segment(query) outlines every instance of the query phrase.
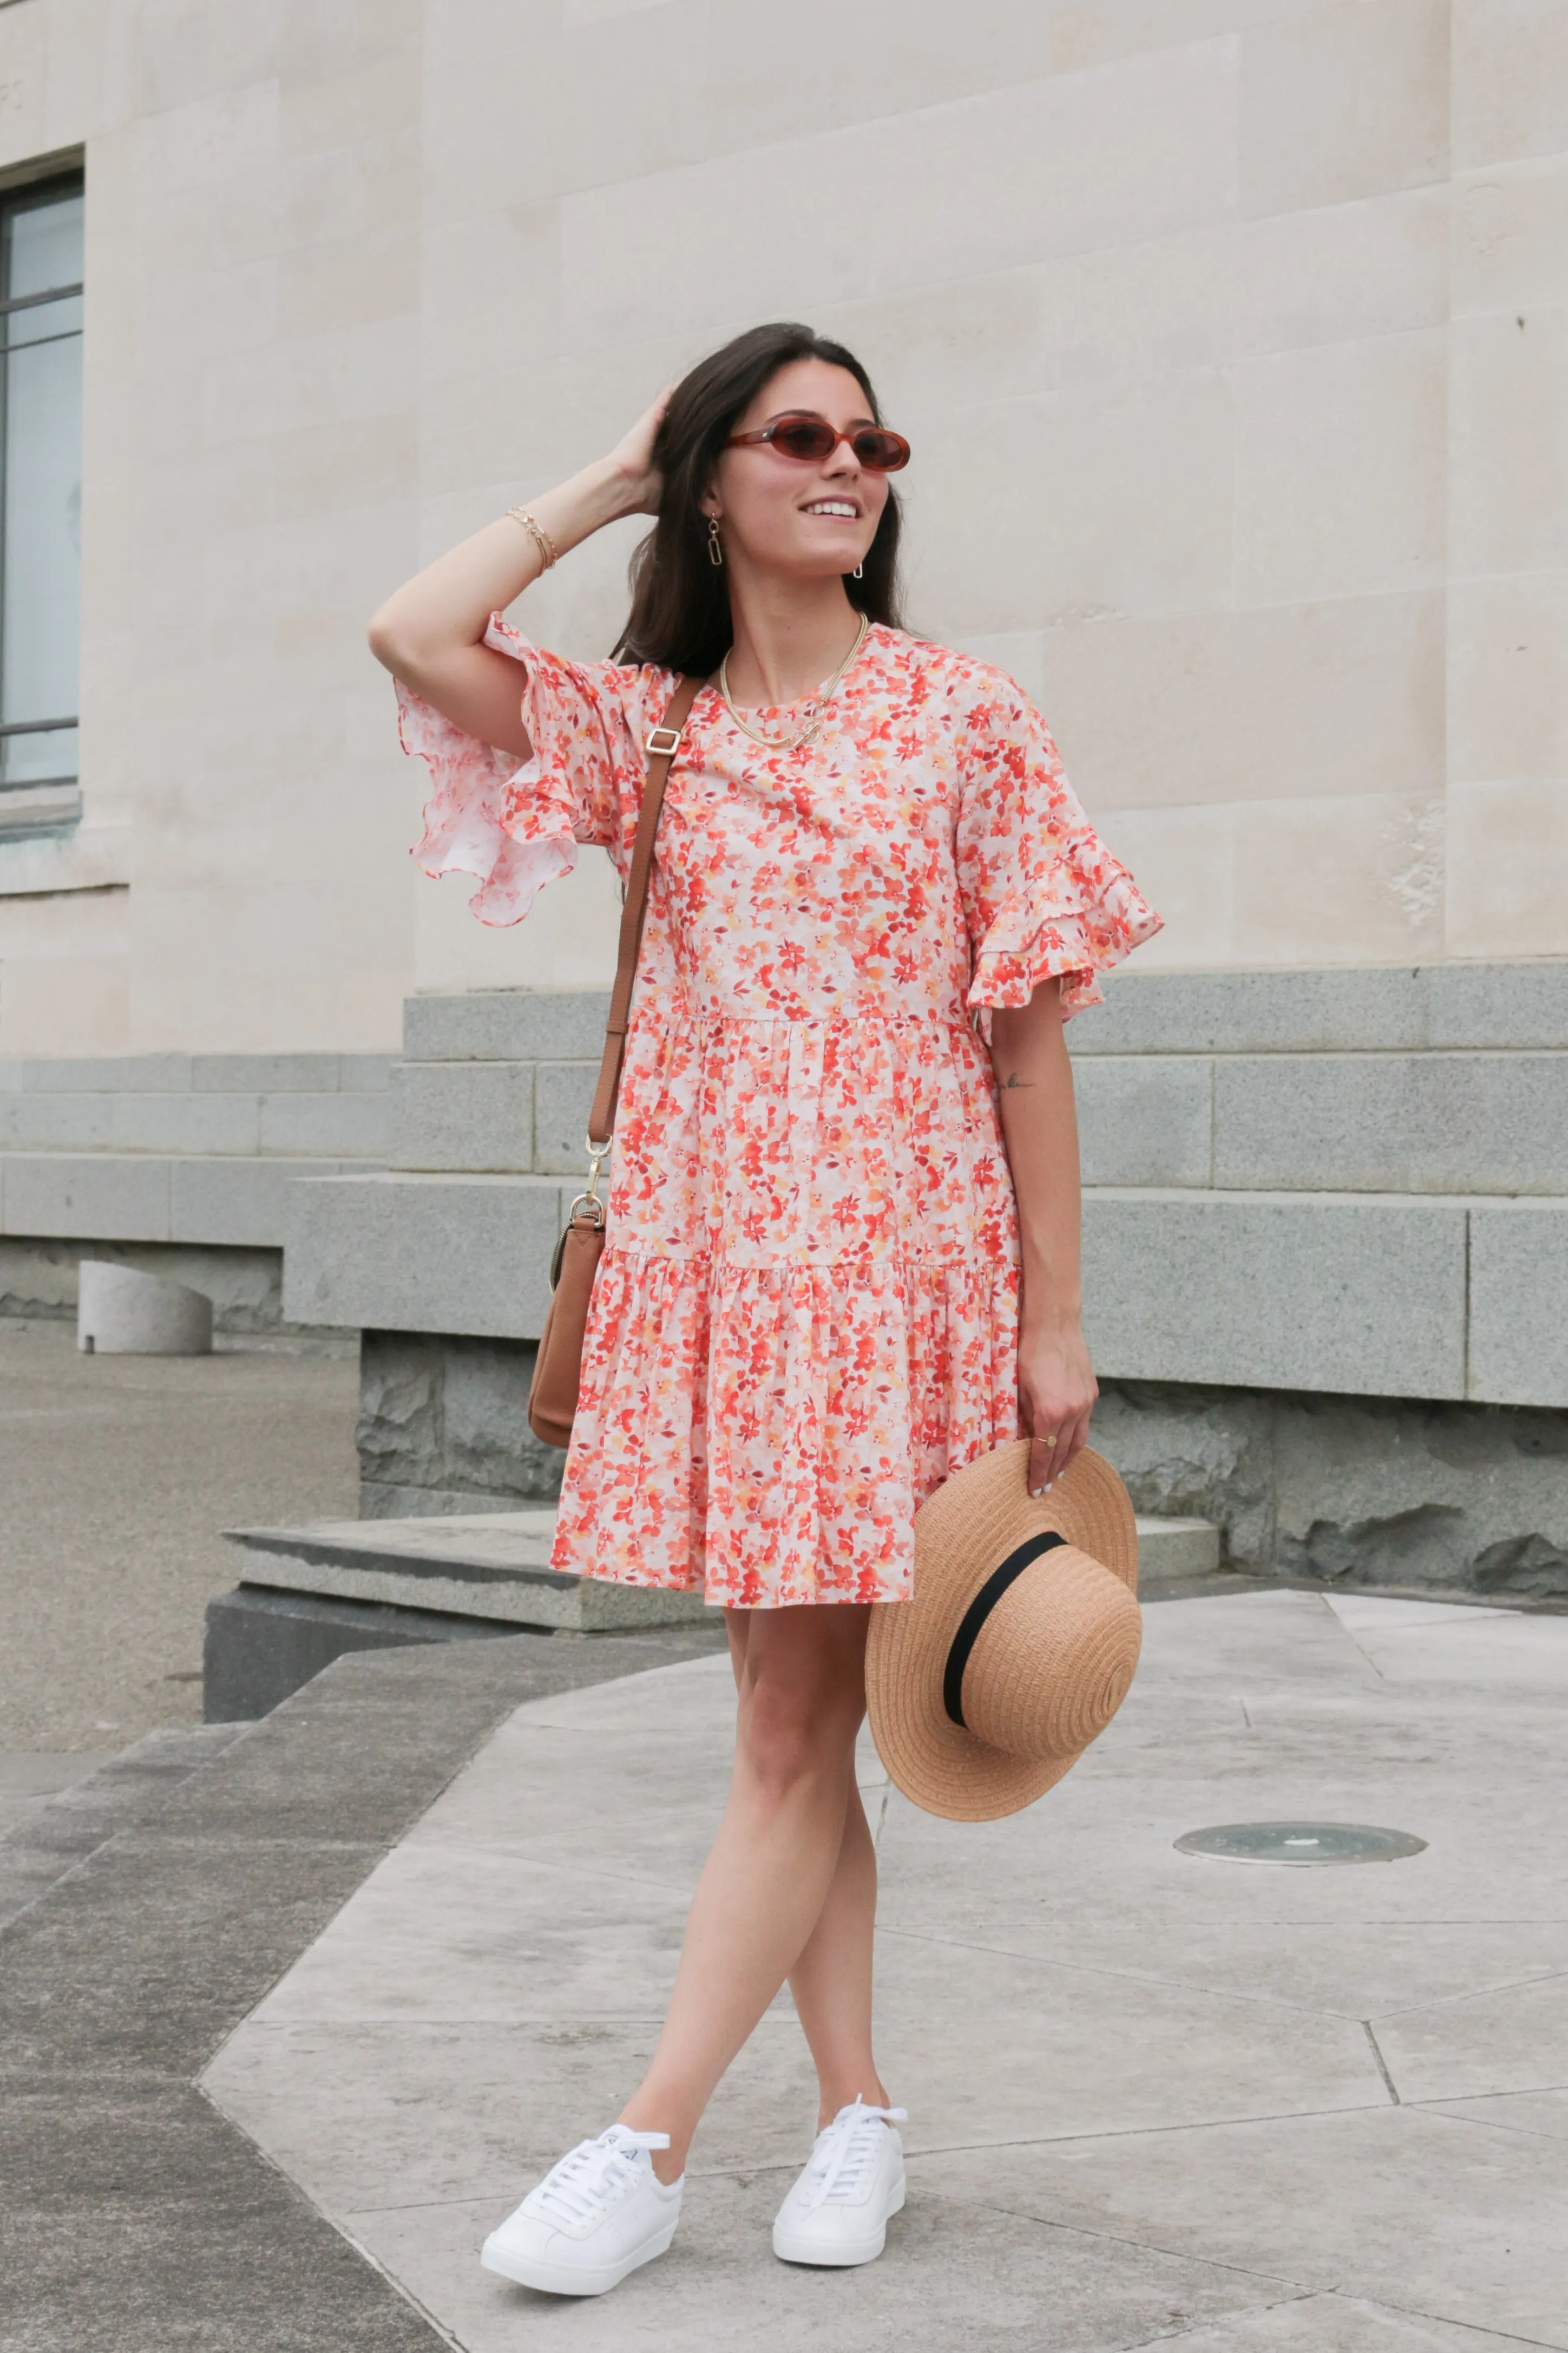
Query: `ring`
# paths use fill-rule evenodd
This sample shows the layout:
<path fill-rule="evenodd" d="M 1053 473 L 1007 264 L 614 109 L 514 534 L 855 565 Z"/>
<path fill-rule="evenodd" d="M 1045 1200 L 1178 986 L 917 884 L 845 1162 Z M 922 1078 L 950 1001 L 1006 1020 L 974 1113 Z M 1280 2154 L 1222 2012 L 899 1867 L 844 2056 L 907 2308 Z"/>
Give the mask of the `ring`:
<path fill-rule="evenodd" d="M 1050 1449 L 1054 1449 L 1058 1443 L 1058 1438 L 1054 1434 L 1045 1438 L 1044 1444 Z"/>

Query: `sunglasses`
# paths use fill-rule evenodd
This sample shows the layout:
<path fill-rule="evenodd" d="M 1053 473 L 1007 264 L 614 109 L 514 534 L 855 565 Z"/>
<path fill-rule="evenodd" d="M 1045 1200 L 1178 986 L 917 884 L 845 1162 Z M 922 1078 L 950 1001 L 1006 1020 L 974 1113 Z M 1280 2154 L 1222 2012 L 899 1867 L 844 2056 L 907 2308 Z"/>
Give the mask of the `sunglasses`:
<path fill-rule="evenodd" d="M 731 436 L 726 447 L 770 444 L 784 455 L 801 461 L 819 463 L 830 458 L 840 442 L 847 443 L 859 465 L 868 471 L 890 472 L 903 469 L 911 455 L 909 442 L 897 433 L 874 426 L 860 427 L 849 433 L 840 433 L 824 419 L 805 415 L 790 414 L 775 419 L 763 429 Z"/>

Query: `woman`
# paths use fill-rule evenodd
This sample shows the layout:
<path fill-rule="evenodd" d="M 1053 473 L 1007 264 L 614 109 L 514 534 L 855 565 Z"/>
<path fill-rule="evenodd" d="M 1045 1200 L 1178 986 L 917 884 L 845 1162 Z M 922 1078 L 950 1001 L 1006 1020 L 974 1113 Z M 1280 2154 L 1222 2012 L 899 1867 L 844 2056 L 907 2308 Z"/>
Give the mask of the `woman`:
<path fill-rule="evenodd" d="M 949 1472 L 1026 1430 L 1037 1492 L 1083 1446 L 1097 1389 L 1079 1324 L 1077 1141 L 1063 1018 L 1099 996 L 1092 977 L 1159 927 L 1126 873 L 1094 838 L 1039 718 L 1005 675 L 901 630 L 895 582 L 900 516 L 889 478 L 907 459 L 855 357 L 802 327 L 776 324 L 745 333 L 694 369 L 605 459 L 463 543 L 393 596 L 372 624 L 371 645 L 399 681 L 404 742 L 434 773 L 422 862 L 481 876 L 475 913 L 509 923 L 592 841 L 627 869 L 652 730 L 682 673 L 705 678 L 668 777 L 617 1119 L 615 1180 L 554 1545 L 556 1567 L 641 1586 L 700 1588 L 724 1609 L 740 1703 L 728 1809 L 694 1896 L 670 2007 L 649 2071 L 614 2126 L 568 2154 L 485 2244 L 489 2267 L 557 2294 L 600 2293 L 670 2244 L 691 2136 L 717 2084 L 786 1978 L 820 2077 L 819 2138 L 774 2227 L 774 2250 L 792 2262 L 852 2265 L 875 2257 L 904 2194 L 900 2145 L 870 2035 L 875 1853 L 853 1772 L 869 1605 L 909 1596 L 914 1508 Z M 528 644 L 496 618 L 549 565 L 605 523 L 638 512 L 658 517 L 635 564 L 633 606 L 614 663 L 574 664 Z"/>

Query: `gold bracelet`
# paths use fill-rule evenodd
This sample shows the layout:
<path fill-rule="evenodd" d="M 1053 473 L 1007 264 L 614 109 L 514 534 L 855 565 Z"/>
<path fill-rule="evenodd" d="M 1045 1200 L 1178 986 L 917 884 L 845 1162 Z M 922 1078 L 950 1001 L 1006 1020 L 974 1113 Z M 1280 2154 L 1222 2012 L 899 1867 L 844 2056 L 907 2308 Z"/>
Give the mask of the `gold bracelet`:
<path fill-rule="evenodd" d="M 552 568 L 558 560 L 557 551 L 552 540 L 530 512 L 520 506 L 507 510 L 507 518 L 516 521 L 531 534 L 539 551 L 543 572 Z"/>

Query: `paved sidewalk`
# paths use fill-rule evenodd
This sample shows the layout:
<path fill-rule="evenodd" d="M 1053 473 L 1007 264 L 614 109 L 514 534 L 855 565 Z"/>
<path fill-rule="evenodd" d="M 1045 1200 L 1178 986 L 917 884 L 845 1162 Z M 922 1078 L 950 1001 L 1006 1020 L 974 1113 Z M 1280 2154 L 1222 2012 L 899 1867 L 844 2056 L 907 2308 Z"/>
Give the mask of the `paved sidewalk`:
<path fill-rule="evenodd" d="M 225 1526 L 342 1514 L 355 1509 L 358 1472 L 353 1440 L 358 1377 L 353 1354 L 300 1339 L 226 1346 L 214 1356 L 180 1358 L 79 1355 L 71 1325 L 0 1317 L 0 1461 L 4 1461 L 4 1510 L 0 1516 L 0 1821 L 9 1814 L 5 1794 L 46 1788 L 49 1767 L 18 1760 L 14 1752 L 117 1752 L 157 1727 L 201 1721 L 203 1621 L 206 1601 L 237 1582 L 237 1556 L 220 1535 Z"/>
<path fill-rule="evenodd" d="M 772 2211 L 810 2142 L 813 2093 L 797 2028 L 781 2003 L 731 2075 L 700 2137 L 677 2249 L 605 2300 L 561 2304 L 489 2278 L 476 2265 L 477 2242 L 544 2164 L 610 2119 L 646 2058 L 672 1973 L 688 1894 L 721 1802 L 732 1706 L 725 1662 L 710 1658 L 520 1706 L 230 2040 L 203 2078 L 209 2095 L 463 2348 L 505 2353 L 542 2334 L 571 2347 L 868 2353 L 892 2345 L 1083 2353 L 1171 2341 L 1194 2353 L 1497 2353 L 1521 2343 L 1568 2348 L 1568 1620 L 1454 1606 L 1262 1591 L 1151 1606 L 1141 1678 L 1112 1730 L 1061 1788 L 1025 1815 L 990 1827 L 941 1824 L 890 1796 L 865 1757 L 884 1869 L 879 2005 L 884 2070 L 910 2112 L 910 2200 L 880 2263 L 847 2274 L 778 2265 L 767 2244 Z M 1189 1858 L 1172 1841 L 1195 1826 L 1300 1814 L 1414 1831 L 1429 1851 L 1399 1863 L 1294 1870 Z"/>

